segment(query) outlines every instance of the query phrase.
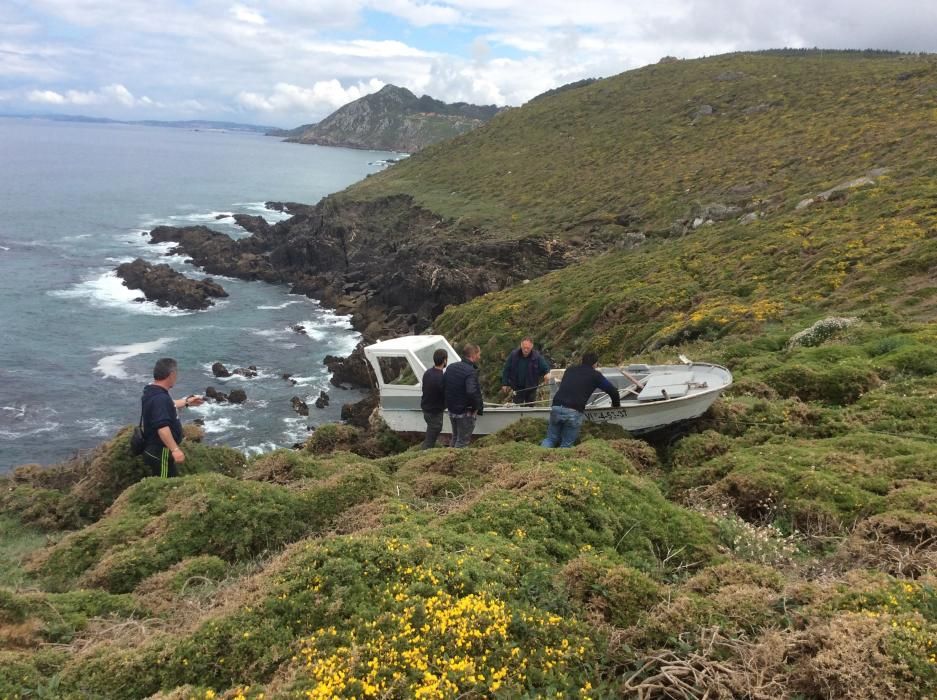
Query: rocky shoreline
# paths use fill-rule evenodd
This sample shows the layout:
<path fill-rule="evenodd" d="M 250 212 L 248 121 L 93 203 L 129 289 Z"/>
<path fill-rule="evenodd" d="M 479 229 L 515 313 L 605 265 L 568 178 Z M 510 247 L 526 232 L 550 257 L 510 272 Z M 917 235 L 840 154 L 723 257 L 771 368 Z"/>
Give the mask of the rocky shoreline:
<path fill-rule="evenodd" d="M 479 229 L 442 218 L 414 204 L 410 196 L 398 195 L 367 202 L 341 202 L 329 196 L 315 205 L 268 202 L 268 208 L 293 214 L 291 218 L 272 225 L 260 216 L 235 215 L 236 222 L 252 235 L 237 240 L 204 226 L 178 228 L 161 225 L 150 232 L 151 243 L 175 243 L 169 254 L 185 255 L 209 273 L 273 283 L 290 283 L 293 291 L 315 298 L 338 312 L 351 315 L 353 326 L 369 340 L 391 335 L 423 332 L 447 305 L 462 303 L 485 293 L 500 290 L 566 265 L 573 260 L 569 245 L 548 239 L 497 240 Z"/>

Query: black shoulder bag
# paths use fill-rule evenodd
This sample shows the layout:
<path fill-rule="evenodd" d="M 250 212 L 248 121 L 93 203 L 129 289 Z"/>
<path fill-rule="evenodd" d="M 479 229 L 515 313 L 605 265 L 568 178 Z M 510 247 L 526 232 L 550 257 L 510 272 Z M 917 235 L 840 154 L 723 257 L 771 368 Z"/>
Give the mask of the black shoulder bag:
<path fill-rule="evenodd" d="M 138 456 L 144 453 L 146 442 L 146 438 L 143 429 L 144 398 L 141 398 L 141 412 L 138 426 L 135 426 L 129 440 L 130 453 L 134 456 Z"/>

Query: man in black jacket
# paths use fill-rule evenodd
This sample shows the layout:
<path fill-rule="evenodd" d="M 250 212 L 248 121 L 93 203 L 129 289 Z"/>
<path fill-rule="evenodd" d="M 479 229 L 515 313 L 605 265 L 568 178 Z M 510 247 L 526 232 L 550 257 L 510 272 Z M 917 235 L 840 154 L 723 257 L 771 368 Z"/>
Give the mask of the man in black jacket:
<path fill-rule="evenodd" d="M 448 353 L 445 349 L 439 348 L 433 354 L 434 367 L 427 369 L 422 378 L 422 395 L 421 406 L 427 427 L 422 449 L 429 449 L 435 446 L 443 425 L 443 416 L 445 409 L 445 400 L 443 382 Z"/>
<path fill-rule="evenodd" d="M 444 376 L 445 401 L 452 426 L 452 447 L 460 448 L 468 445 L 478 416 L 483 414 L 483 399 L 478 374 L 477 364 L 481 356 L 480 347 L 468 342 L 462 349 L 462 360 L 447 367 Z"/>
<path fill-rule="evenodd" d="M 553 400 L 547 435 L 541 444 L 542 447 L 571 447 L 578 437 L 585 414 L 585 406 L 593 392 L 598 388 L 610 395 L 614 407 L 620 407 L 620 396 L 618 391 L 596 368 L 598 357 L 594 352 L 586 352 L 583 357 L 581 364 L 566 370 L 559 388 Z"/>

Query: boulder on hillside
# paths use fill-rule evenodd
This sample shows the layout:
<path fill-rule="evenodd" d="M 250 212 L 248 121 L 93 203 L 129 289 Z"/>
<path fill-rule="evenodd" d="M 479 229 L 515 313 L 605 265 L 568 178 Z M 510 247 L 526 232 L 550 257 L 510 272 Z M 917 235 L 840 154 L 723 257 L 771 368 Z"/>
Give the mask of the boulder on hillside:
<path fill-rule="evenodd" d="M 123 284 L 131 289 L 140 289 L 148 300 L 156 302 L 159 306 L 174 306 L 181 309 L 192 310 L 203 310 L 213 305 L 213 298 L 228 297 L 227 292 L 218 284 L 209 278 L 202 280 L 193 280 L 176 271 L 166 264 L 154 265 L 138 258 L 132 262 L 119 265 L 116 269 L 117 275 L 123 280 Z"/>

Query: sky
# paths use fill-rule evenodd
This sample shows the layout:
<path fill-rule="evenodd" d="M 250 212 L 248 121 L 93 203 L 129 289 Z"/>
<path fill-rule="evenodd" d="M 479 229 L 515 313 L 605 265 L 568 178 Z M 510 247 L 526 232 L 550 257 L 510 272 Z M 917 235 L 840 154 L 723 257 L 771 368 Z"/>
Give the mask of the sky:
<path fill-rule="evenodd" d="M 669 57 L 692 58 L 734 51 L 786 47 L 865 48 L 937 52 L 937 0 L 520 0 L 0 0 L 0 114 L 77 114 L 122 119 L 209 119 L 288 127 L 319 120 L 346 103 L 392 83 L 441 100 L 516 106 L 545 90 L 587 77 L 606 77 Z"/>

